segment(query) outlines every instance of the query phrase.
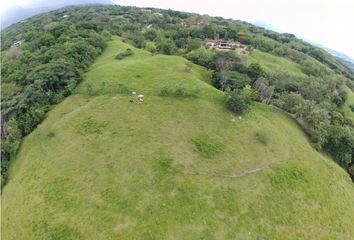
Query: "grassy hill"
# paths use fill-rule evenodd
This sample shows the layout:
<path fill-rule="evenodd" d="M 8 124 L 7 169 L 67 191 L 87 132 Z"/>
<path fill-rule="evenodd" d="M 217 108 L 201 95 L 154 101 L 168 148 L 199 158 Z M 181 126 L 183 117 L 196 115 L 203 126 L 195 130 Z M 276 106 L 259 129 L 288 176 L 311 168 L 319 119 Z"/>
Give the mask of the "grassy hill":
<path fill-rule="evenodd" d="M 348 95 L 348 97 L 344 105 L 343 110 L 345 112 L 346 116 L 347 116 L 354 121 L 354 113 L 351 111 L 350 106 L 350 105 L 354 105 L 354 93 L 347 87 L 345 87 L 345 89 Z"/>
<path fill-rule="evenodd" d="M 353 222 L 354 210 L 354 188 L 347 174 L 330 159 L 314 150 L 303 132 L 292 119 L 267 106 L 257 104 L 242 118 L 233 115 L 222 105 L 223 93 L 206 84 L 208 71 L 196 65 L 191 66 L 182 57 L 155 55 L 132 47 L 114 39 L 103 54 L 92 66 L 75 94 L 65 100 L 50 111 L 45 121 L 24 140 L 18 155 L 11 165 L 9 181 L 4 189 L 2 199 L 2 239 L 350 239 L 354 234 Z M 200 89 L 200 93 L 182 97 L 170 96 L 161 97 L 159 93 L 164 86 L 173 91 L 182 88 L 188 93 L 194 93 L 196 88 Z M 129 47 L 135 54 L 122 60 L 114 60 L 115 55 Z M 131 94 L 132 90 L 145 95 L 144 104 L 130 103 L 135 99 Z"/>
<path fill-rule="evenodd" d="M 301 66 L 300 65 L 285 58 L 276 56 L 269 53 L 263 52 L 258 50 L 254 50 L 250 55 L 250 60 L 253 62 L 257 62 L 263 66 L 266 70 L 270 69 L 271 70 L 279 71 L 286 70 L 293 73 L 298 74 L 302 74 Z"/>

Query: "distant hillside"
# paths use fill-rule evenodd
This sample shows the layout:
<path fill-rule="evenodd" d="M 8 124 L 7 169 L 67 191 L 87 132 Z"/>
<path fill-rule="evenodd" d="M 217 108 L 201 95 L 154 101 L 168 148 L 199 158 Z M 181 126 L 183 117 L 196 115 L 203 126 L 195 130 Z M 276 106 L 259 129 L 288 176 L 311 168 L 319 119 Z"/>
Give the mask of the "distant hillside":
<path fill-rule="evenodd" d="M 1 29 L 5 28 L 15 23 L 19 22 L 28 18 L 35 15 L 53 10 L 66 6 L 76 5 L 89 4 L 101 4 L 110 5 L 115 4 L 109 0 L 76 0 L 78 1 L 72 0 L 59 0 L 49 1 L 41 0 L 39 1 L 34 1 L 32 5 L 29 7 L 13 6 L 3 13 L 1 20 Z"/>
<path fill-rule="evenodd" d="M 350 57 L 344 54 L 328 48 L 325 48 L 325 50 L 334 56 L 338 59 L 344 64 L 352 70 L 354 71 L 354 60 Z"/>

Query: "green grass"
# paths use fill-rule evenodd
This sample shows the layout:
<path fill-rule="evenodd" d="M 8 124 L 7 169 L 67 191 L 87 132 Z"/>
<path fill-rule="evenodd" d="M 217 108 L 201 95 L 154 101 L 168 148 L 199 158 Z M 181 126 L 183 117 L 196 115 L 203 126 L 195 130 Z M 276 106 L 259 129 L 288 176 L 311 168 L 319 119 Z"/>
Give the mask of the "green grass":
<path fill-rule="evenodd" d="M 253 50 L 251 54 L 249 56 L 250 61 L 253 62 L 258 62 L 263 67 L 267 70 L 278 71 L 283 71 L 285 70 L 291 72 L 295 74 L 302 74 L 301 66 L 300 65 L 289 60 L 285 58 L 273 55 L 269 53 L 264 52 L 257 50 Z"/>
<path fill-rule="evenodd" d="M 197 153 L 206 158 L 212 158 L 222 153 L 223 151 L 224 145 L 218 141 L 207 136 L 199 136 L 201 137 L 196 137 L 192 139 L 193 144 L 195 145 L 195 149 Z"/>
<path fill-rule="evenodd" d="M 223 94 L 206 83 L 207 71 L 195 65 L 190 73 L 183 70 L 187 61 L 179 57 L 155 55 L 130 47 L 136 53 L 122 60 L 114 60 L 115 55 L 128 47 L 115 38 L 93 66 L 78 89 L 78 93 L 66 99 L 52 110 L 42 124 L 24 140 L 16 159 L 12 162 L 9 181 L 2 194 L 2 239 L 202 239 L 350 239 L 354 234 L 353 222 L 354 210 L 354 187 L 346 173 L 330 159 L 314 150 L 301 130 L 289 117 L 264 105 L 256 104 L 241 120 L 230 114 L 221 102 Z M 191 90 L 197 85 L 201 85 L 201 92 L 193 97 L 159 97 L 160 88 L 166 84 L 176 86 L 182 85 Z M 112 87 L 120 84 L 145 95 L 144 104 L 131 103 L 132 96 Z M 237 178 L 231 176 L 262 167 L 261 171 Z M 92 84 L 94 94 L 86 92 L 85 84 Z M 103 80 L 111 87 L 100 89 Z M 266 136 L 266 145 L 262 140 Z"/>
<path fill-rule="evenodd" d="M 348 97 L 344 105 L 343 110 L 345 114 L 348 118 L 352 119 L 353 123 L 354 121 L 354 113 L 350 108 L 351 105 L 354 105 L 354 93 L 347 87 L 345 87 L 345 89 L 348 95 L 347 95 Z"/>

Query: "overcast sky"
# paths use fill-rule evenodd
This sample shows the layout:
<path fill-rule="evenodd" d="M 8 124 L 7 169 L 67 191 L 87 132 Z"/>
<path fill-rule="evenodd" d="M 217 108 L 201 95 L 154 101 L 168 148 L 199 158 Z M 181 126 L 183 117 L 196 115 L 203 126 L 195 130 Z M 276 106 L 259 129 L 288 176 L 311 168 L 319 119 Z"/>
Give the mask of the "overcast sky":
<path fill-rule="evenodd" d="M 222 1 L 210 0 L 114 0 L 112 1 L 120 5 L 129 5 L 143 7 L 152 7 L 179 10 L 229 18 L 238 19 L 250 22 L 263 21 L 271 25 L 276 29 L 282 31 L 292 33 L 309 41 L 315 42 L 344 53 L 354 58 L 354 0 L 224 0 Z M 15 3 L 19 5 L 27 5 L 32 0 L 21 0 L 5 1 L 1 0 L 0 6 L 2 7 Z"/>

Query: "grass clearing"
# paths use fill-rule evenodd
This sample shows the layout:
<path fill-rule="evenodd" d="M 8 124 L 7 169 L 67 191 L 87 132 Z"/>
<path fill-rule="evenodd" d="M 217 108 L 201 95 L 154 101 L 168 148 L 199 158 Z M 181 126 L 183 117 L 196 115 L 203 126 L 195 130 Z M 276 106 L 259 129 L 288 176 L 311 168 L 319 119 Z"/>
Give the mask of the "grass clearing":
<path fill-rule="evenodd" d="M 300 65 L 282 57 L 276 56 L 272 54 L 260 51 L 255 49 L 252 52 L 249 56 L 250 61 L 253 62 L 257 62 L 262 65 L 263 68 L 264 66 L 266 70 L 279 71 L 283 71 L 285 70 L 291 72 L 295 74 L 302 74 L 301 66 Z"/>
<path fill-rule="evenodd" d="M 343 110 L 346 116 L 352 120 L 354 123 L 354 113 L 351 109 L 350 106 L 354 106 L 354 93 L 347 87 L 345 87 L 345 89 L 348 95 L 347 95 L 348 97 L 343 107 Z"/>
<path fill-rule="evenodd" d="M 189 73 L 184 70 L 187 61 L 179 57 L 152 55 L 142 50 L 134 48 L 114 39 L 103 54 L 92 67 L 79 87 L 77 94 L 70 96 L 48 113 L 48 117 L 24 140 L 20 150 L 10 169 L 10 178 L 2 194 L 2 238 L 7 239 L 237 239 L 350 239 L 354 234 L 353 222 L 354 210 L 354 187 L 347 174 L 330 159 L 312 148 L 305 135 L 293 120 L 287 116 L 265 105 L 255 104 L 241 120 L 236 120 L 222 103 L 223 94 L 210 86 L 204 81 L 209 72 L 194 65 Z M 197 97 L 159 97 L 160 88 L 167 84 L 182 85 L 191 90 L 198 84 L 202 87 Z M 144 104 L 131 103 L 132 95 L 121 93 L 110 87 L 120 84 L 145 95 Z M 184 174 L 183 171 L 233 174 L 256 168 L 264 170 L 238 178 L 192 174 Z M 115 55 L 128 47 L 134 51 L 133 55 L 119 61 L 114 59 Z M 88 83 L 92 85 L 95 95 L 88 94 L 85 87 Z M 262 144 L 256 133 L 267 136 L 267 144 Z M 106 82 L 106 88 L 100 90 L 102 81 Z M 52 138 L 45 137 L 52 132 Z"/>

